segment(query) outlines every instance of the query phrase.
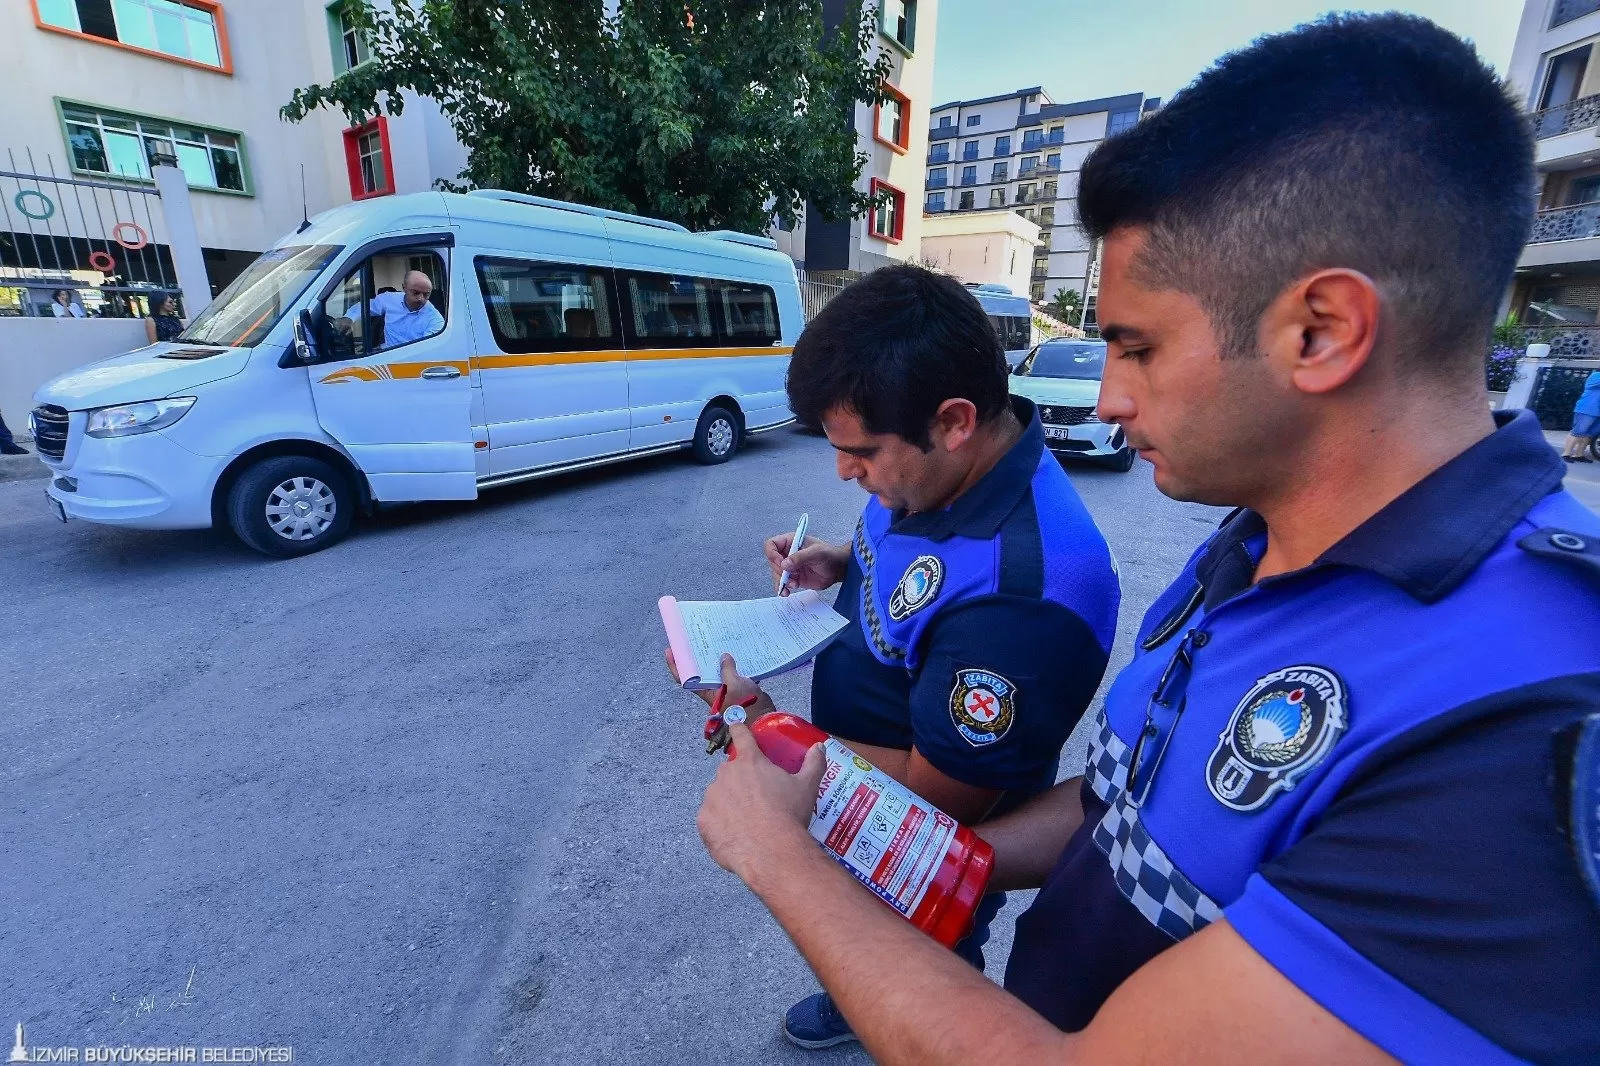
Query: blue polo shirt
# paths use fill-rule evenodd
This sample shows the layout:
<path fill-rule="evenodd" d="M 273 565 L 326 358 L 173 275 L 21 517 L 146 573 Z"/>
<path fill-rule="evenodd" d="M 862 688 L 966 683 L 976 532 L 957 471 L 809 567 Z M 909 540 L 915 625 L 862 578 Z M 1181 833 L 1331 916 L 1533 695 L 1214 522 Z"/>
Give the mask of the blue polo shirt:
<path fill-rule="evenodd" d="M 1046 450 L 1037 411 L 1030 401 L 1014 397 L 1014 410 L 1026 429 L 990 472 L 943 511 L 897 515 L 870 499 L 859 522 L 836 608 L 853 624 L 816 659 L 811 704 L 814 724 L 844 740 L 918 752 L 945 775 L 972 786 L 1004 791 L 997 812 L 1054 784 L 1061 747 L 1094 698 L 1115 634 L 1119 587 L 1110 550 L 1057 460 Z"/>
<path fill-rule="evenodd" d="M 1144 619 L 1135 657 L 1111 687 L 1080 789 L 1086 818 L 1031 908 L 1019 919 L 1005 986 L 1064 1030 L 1081 1029 L 1120 982 L 1156 954 L 1212 922 L 1224 920 L 1287 979 L 1366 1038 L 1407 1063 L 1600 1062 L 1600 900 L 1585 887 L 1600 859 L 1572 846 L 1572 821 L 1583 821 L 1558 744 L 1600 706 L 1600 520 L 1561 489 L 1562 465 L 1525 412 L 1420 482 L 1302 570 L 1252 583 L 1267 537 L 1260 517 L 1239 511 L 1201 548 Z"/>

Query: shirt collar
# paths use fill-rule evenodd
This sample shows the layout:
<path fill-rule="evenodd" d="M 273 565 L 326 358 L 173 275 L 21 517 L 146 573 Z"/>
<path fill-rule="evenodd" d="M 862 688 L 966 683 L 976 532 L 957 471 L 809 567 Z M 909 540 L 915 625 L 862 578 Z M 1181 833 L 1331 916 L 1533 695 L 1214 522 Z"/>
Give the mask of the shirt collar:
<path fill-rule="evenodd" d="M 1328 549 L 1309 569 L 1332 565 L 1355 567 L 1383 576 L 1423 603 L 1434 603 L 1449 594 L 1492 552 L 1540 499 L 1559 489 L 1566 471 L 1544 438 L 1536 416 L 1529 411 L 1495 413 L 1496 430 L 1438 468 Z M 1268 528 L 1258 514 L 1242 509 L 1229 516 L 1196 565 L 1196 574 L 1204 588 L 1207 609 L 1249 585 L 1264 542 L 1248 543 Z"/>
<path fill-rule="evenodd" d="M 911 514 L 896 512 L 889 532 L 939 541 L 958 535 L 980 539 L 992 538 L 1028 489 L 1037 470 L 1044 447 L 1044 436 L 1036 406 L 1029 399 L 1011 396 L 1012 410 L 1025 427 L 1020 437 L 988 472 L 944 510 Z"/>

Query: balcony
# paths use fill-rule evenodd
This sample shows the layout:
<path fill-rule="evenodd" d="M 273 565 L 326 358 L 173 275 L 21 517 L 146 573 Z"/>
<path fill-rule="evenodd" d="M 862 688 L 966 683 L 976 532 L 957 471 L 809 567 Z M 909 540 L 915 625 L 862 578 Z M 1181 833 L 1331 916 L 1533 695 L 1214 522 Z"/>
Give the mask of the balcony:
<path fill-rule="evenodd" d="M 948 186 L 948 174 L 941 172 L 936 175 L 930 176 L 925 186 L 930 189 L 944 188 Z"/>
<path fill-rule="evenodd" d="M 1529 241 L 1518 261 L 1519 268 L 1600 262 L 1600 201 L 1541 211 L 1536 214 Z"/>
<path fill-rule="evenodd" d="M 979 157 L 978 144 L 974 143 L 967 146 L 963 151 L 962 160 L 965 161 L 977 160 Z"/>
<path fill-rule="evenodd" d="M 1600 9 L 1600 0 L 1557 0 L 1551 18 L 1550 29 L 1568 23 Z"/>
<path fill-rule="evenodd" d="M 1532 116 L 1536 138 L 1544 139 L 1579 130 L 1600 126 L 1600 93 L 1579 98 L 1563 104 L 1536 112 Z M 1600 0 L 1595 1 L 1600 6 Z"/>
<path fill-rule="evenodd" d="M 949 163 L 950 157 L 948 150 L 941 150 L 939 151 L 930 151 L 927 158 L 927 162 L 931 165 L 936 164 Z"/>

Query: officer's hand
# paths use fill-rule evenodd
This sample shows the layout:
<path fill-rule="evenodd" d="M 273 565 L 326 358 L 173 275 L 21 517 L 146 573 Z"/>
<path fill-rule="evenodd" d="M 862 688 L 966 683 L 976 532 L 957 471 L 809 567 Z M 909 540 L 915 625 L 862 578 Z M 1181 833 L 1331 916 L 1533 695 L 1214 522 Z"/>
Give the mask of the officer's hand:
<path fill-rule="evenodd" d="M 771 699 L 754 681 L 739 674 L 736 663 L 731 655 L 723 654 L 721 662 L 722 683 L 728 687 L 724 703 L 725 709 L 738 705 L 745 699 L 753 695 L 757 697 L 757 702 L 746 710 L 747 717 L 753 718 L 776 709 Z M 682 677 L 670 647 L 664 652 L 669 673 L 675 683 L 681 685 Z M 715 688 L 694 691 L 709 707 L 713 705 L 716 694 Z"/>
<path fill-rule="evenodd" d="M 743 723 L 729 724 L 732 742 L 726 759 L 707 790 L 697 818 L 697 827 L 710 855 L 721 866 L 747 882 L 764 861 L 770 861 L 777 850 L 786 846 L 814 847 L 806 829 L 812 814 L 825 765 L 822 744 L 811 747 L 798 773 L 792 776 L 766 758 Z"/>
<path fill-rule="evenodd" d="M 847 547 L 829 544 L 813 537 L 807 536 L 802 547 L 791 559 L 788 555 L 793 539 L 793 531 L 772 536 L 765 542 L 764 550 L 777 590 L 783 572 L 790 572 L 790 581 L 787 590 L 778 590 L 781 596 L 797 588 L 819 590 L 828 588 L 844 579 L 851 551 Z"/>

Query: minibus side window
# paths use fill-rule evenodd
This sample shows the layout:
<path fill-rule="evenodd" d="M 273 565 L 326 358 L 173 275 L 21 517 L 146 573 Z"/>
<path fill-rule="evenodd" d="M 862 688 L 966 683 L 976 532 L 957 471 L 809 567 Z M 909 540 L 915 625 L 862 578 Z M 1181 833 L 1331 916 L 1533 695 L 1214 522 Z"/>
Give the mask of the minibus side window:
<path fill-rule="evenodd" d="M 372 256 L 353 267 L 324 301 L 326 355 L 323 361 L 350 360 L 393 349 L 437 335 L 445 329 L 448 291 L 445 262 L 435 249 L 393 248 Z"/>
<path fill-rule="evenodd" d="M 713 290 L 720 283 L 699 277 L 633 272 L 619 273 L 619 284 L 627 296 L 629 311 L 629 336 L 638 346 L 646 348 L 674 348 L 715 346 L 724 342 L 713 312 Z"/>
<path fill-rule="evenodd" d="M 731 281 L 716 283 L 721 299 L 726 340 L 733 343 L 761 345 L 775 344 L 781 337 L 776 300 L 772 289 L 766 286 Z"/>
<path fill-rule="evenodd" d="M 477 257 L 475 266 L 491 330 L 501 351 L 511 353 L 599 350 L 619 347 L 618 321 L 607 268 L 484 257 Z"/>

